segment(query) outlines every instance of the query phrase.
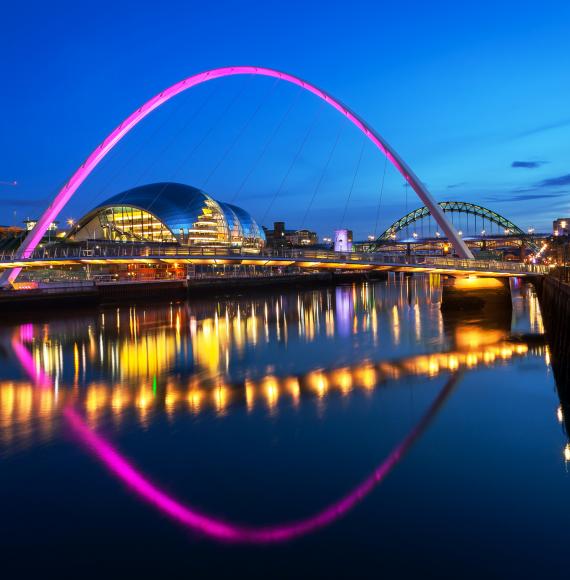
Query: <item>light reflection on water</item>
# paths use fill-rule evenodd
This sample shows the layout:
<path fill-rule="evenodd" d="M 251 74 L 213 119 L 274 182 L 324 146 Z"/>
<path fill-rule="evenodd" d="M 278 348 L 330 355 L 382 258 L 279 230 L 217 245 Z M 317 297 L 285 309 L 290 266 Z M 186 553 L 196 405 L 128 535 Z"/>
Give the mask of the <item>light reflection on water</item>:
<path fill-rule="evenodd" d="M 262 412 L 262 422 L 289 417 L 303 407 L 315 404 L 321 421 L 329 403 L 342 398 L 349 406 L 365 397 L 372 403 L 382 393 L 412 388 L 418 395 L 418 408 L 404 410 L 398 430 L 387 430 L 382 453 L 388 454 L 428 409 L 436 396 L 429 385 L 434 382 L 441 386 L 455 373 L 467 374 L 524 364 L 548 365 L 548 350 L 542 341 L 526 335 L 543 332 L 535 293 L 525 285 L 514 291 L 513 320 L 481 320 L 470 315 L 444 320 L 439 309 L 440 285 L 435 277 L 416 277 L 395 281 L 349 285 L 312 291 L 280 292 L 215 300 L 104 308 L 98 311 L 3 326 L 2 330 L 3 372 L 0 383 L 0 453 L 9 458 L 66 438 L 63 411 L 72 408 L 93 434 L 102 430 L 113 433 L 112 438 L 136 434 L 142 428 L 151 431 L 165 419 L 175 428 L 189 422 L 229 421 L 233 416 L 241 416 L 242 428 L 247 428 L 248 415 L 256 425 Z M 300 510 L 305 517 L 320 506 Z M 369 470 L 378 459 L 376 455 L 369 460 Z M 419 392 L 424 389 L 431 394 L 426 398 Z M 565 445 L 561 436 L 559 450 Z"/>
<path fill-rule="evenodd" d="M 513 337 L 507 325 L 495 322 L 464 319 L 450 323 L 446 331 L 439 307 L 440 293 L 437 279 L 418 277 L 399 283 L 356 284 L 329 289 L 249 299 L 244 297 L 195 304 L 181 303 L 163 305 L 114 307 L 84 317 L 18 325 L 4 330 L 4 343 L 23 365 L 12 379 L 0 382 L 0 441 L 5 452 L 31 443 L 35 430 L 42 441 L 54 435 L 57 415 L 70 403 L 83 410 L 90 425 L 96 428 L 98 419 L 109 412 L 119 418 L 125 409 L 134 409 L 142 425 L 146 424 L 150 413 L 156 411 L 170 415 L 182 411 L 195 415 L 209 410 L 222 417 L 234 405 L 245 405 L 249 411 L 262 404 L 271 414 L 278 412 L 278 404 L 298 405 L 303 397 L 321 398 L 336 391 L 347 397 L 353 390 L 372 390 L 408 377 L 436 377 L 443 373 L 505 363 L 514 357 L 548 357 L 547 347 L 541 344 L 527 344 L 524 339 Z M 515 294 L 513 327 L 517 330 L 542 331 L 539 308 L 533 291 L 527 287 Z M 325 345 L 320 360 L 304 353 L 307 342 Z M 54 387 L 37 389 L 49 381 Z"/>

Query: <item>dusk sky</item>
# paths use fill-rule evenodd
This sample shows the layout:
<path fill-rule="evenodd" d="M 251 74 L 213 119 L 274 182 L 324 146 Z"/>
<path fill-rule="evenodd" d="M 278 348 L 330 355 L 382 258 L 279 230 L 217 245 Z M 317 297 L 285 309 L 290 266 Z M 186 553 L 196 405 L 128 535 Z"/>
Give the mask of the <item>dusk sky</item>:
<path fill-rule="evenodd" d="M 37 217 L 69 176 L 116 125 L 149 98 L 180 79 L 210 68 L 229 65 L 259 65 L 287 71 L 310 81 L 342 100 L 372 124 L 411 166 L 438 200 L 466 200 L 495 209 L 521 226 L 549 232 L 553 218 L 570 215 L 570 5 L 567 1 L 395 2 L 225 1 L 207 2 L 23 2 L 2 3 L 0 46 L 0 224 L 21 223 L 26 216 Z M 59 218 L 80 217 L 94 203 L 132 186 L 154 181 L 180 181 L 203 188 L 216 198 L 241 204 L 265 225 L 282 218 L 292 226 L 313 226 L 322 236 L 339 225 L 352 227 L 359 238 L 382 230 L 407 211 L 422 205 L 411 191 L 406 196 L 402 178 L 389 167 L 383 187 L 384 157 L 338 114 L 307 92 L 266 79 L 242 77 L 215 81 L 186 92 L 146 119 L 104 161 Z"/>

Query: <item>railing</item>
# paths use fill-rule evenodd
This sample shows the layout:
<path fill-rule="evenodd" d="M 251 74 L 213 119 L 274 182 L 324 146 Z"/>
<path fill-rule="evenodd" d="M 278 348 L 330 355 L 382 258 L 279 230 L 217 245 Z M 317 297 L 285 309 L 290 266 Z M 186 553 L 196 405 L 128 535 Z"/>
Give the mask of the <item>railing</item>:
<path fill-rule="evenodd" d="M 79 247 L 53 247 L 36 249 L 29 258 L 23 259 L 18 257 L 16 251 L 0 252 L 0 263 L 6 263 L 22 261 L 64 260 L 83 260 L 139 258 L 157 259 L 166 258 L 189 258 L 194 257 L 236 259 L 269 260 L 284 261 L 288 260 L 301 261 L 322 261 L 345 264 L 356 263 L 378 265 L 424 266 L 447 269 L 493 272 L 502 272 L 526 274 L 530 273 L 543 275 L 549 272 L 548 266 L 509 262 L 503 262 L 491 260 L 468 260 L 449 257 L 395 254 L 391 253 L 370 253 L 340 252 L 316 249 L 265 249 L 256 253 L 242 248 L 188 248 L 168 246 L 164 247 L 153 247 L 134 245 Z"/>

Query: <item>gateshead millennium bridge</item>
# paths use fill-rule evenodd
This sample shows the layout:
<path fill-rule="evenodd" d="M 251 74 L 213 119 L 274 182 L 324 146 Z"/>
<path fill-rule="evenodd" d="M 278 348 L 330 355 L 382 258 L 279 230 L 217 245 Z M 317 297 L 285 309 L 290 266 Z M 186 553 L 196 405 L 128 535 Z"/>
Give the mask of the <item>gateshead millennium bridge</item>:
<path fill-rule="evenodd" d="M 5 287 L 14 282 L 23 268 L 46 267 L 57 265 L 80 265 L 109 263 L 135 258 L 150 263 L 157 260 L 166 264 L 168 260 L 190 264 L 230 264 L 271 266 L 295 265 L 301 268 L 322 269 L 358 269 L 363 270 L 384 269 L 472 273 L 492 275 L 521 275 L 542 273 L 540 267 L 475 261 L 474 256 L 465 241 L 445 215 L 448 208 L 443 204 L 436 203 L 431 194 L 407 164 L 375 129 L 356 113 L 330 94 L 310 83 L 290 74 L 267 68 L 248 66 L 218 68 L 191 76 L 165 89 L 138 108 L 107 136 L 101 144 L 97 146 L 57 194 L 52 202 L 23 241 L 15 253 L 0 256 L 0 268 L 4 270 L 0 283 Z M 425 210 L 436 222 L 453 247 L 457 260 L 450 258 L 441 259 L 437 258 L 407 260 L 403 263 L 394 262 L 381 255 L 356 256 L 340 253 L 295 253 L 284 255 L 263 254 L 256 258 L 246 257 L 227 251 L 211 256 L 194 256 L 191 249 L 177 251 L 170 257 L 164 256 L 152 249 L 146 251 L 146 255 L 131 254 L 127 256 L 105 252 L 89 256 L 57 254 L 57 248 L 49 256 L 38 256 L 37 249 L 50 226 L 85 180 L 119 141 L 150 113 L 177 95 L 193 87 L 213 80 L 236 75 L 255 75 L 274 78 L 298 86 L 321 99 L 339 112 L 364 134 L 385 156 L 411 187 L 425 205 Z"/>

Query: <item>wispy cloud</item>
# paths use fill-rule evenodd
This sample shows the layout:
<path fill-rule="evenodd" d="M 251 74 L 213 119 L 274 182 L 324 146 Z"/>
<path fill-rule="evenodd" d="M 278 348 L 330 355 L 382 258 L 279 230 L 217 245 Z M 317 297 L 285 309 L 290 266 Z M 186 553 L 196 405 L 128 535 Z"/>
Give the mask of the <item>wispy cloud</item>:
<path fill-rule="evenodd" d="M 510 195 L 508 194 L 502 197 L 498 196 L 486 196 L 486 201 L 496 202 L 517 201 L 521 202 L 539 199 L 549 199 L 556 198 L 568 195 L 566 192 L 541 192 L 534 189 L 529 189 L 527 190 L 518 190 L 517 195 Z M 535 191 L 535 193 L 520 193 L 518 192 L 528 191 L 530 192 Z"/>
<path fill-rule="evenodd" d="M 456 183 L 447 185 L 447 188 L 450 189 L 466 186 L 467 184 L 467 182 L 460 182 Z"/>
<path fill-rule="evenodd" d="M 565 127 L 570 125 L 570 118 L 566 118 L 557 121 L 537 126 L 518 133 L 513 137 L 517 138 L 521 138 L 530 136 L 547 131 L 560 128 Z"/>
<path fill-rule="evenodd" d="M 538 168 L 546 163 L 545 161 L 513 161 L 511 165 L 511 167 L 516 168 L 520 168 L 533 169 Z"/>
<path fill-rule="evenodd" d="M 557 187 L 561 186 L 570 185 L 570 174 L 566 174 L 560 176 L 546 179 L 541 181 L 536 184 L 536 187 L 540 188 Z"/>

